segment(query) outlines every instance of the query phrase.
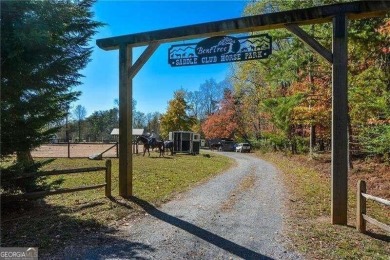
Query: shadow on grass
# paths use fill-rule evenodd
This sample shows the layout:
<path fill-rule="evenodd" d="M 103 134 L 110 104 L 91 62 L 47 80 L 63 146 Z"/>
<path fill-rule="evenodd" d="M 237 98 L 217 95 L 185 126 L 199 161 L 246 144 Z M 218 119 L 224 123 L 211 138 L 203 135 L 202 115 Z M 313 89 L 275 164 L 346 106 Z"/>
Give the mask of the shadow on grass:
<path fill-rule="evenodd" d="M 385 234 L 377 233 L 371 232 L 373 231 L 365 230 L 367 231 L 363 234 L 369 236 L 372 238 L 386 242 L 390 242 L 390 236 Z M 347 227 L 352 229 L 356 231 L 356 226 L 351 225 L 347 225 Z"/>
<path fill-rule="evenodd" d="M 164 157 L 153 156 L 148 157 L 151 159 L 175 159 L 172 157 L 168 157 L 164 156 Z"/>
<path fill-rule="evenodd" d="M 266 256 L 251 250 L 247 248 L 237 244 L 218 235 L 185 221 L 161 211 L 146 201 L 136 197 L 131 197 L 130 200 L 135 203 L 141 207 L 149 214 L 159 219 L 160 220 L 186 231 L 191 234 L 200 238 L 201 239 L 233 254 L 244 259 L 262 259 L 267 260 L 272 258 Z"/>
<path fill-rule="evenodd" d="M 386 242 L 390 242 L 390 235 L 382 234 L 374 233 L 370 231 L 366 231 L 364 234 L 369 236 L 375 239 L 380 240 Z"/>
<path fill-rule="evenodd" d="M 2 204 L 1 219 L 1 247 L 20 247 L 33 246 L 39 248 L 39 259 L 100 259 L 111 258 L 144 259 L 143 255 L 147 255 L 155 249 L 149 245 L 130 241 L 124 238 L 114 236 L 116 230 L 106 225 L 101 224 L 97 220 L 99 213 L 103 210 L 102 205 L 111 202 L 102 197 L 102 201 L 94 201 L 81 205 L 69 207 L 51 205 L 42 200 L 24 202 L 7 206 Z"/>
<path fill-rule="evenodd" d="M 173 156 L 169 155 L 161 156 L 156 155 L 158 156 L 152 156 L 154 155 L 148 156 L 147 153 L 144 157 L 141 153 L 141 155 L 136 155 L 139 156 L 152 159 L 174 159 Z"/>
<path fill-rule="evenodd" d="M 108 199 L 113 202 L 119 205 L 128 209 L 133 209 L 133 207 L 132 207 L 126 203 L 122 202 L 122 201 L 117 199 L 114 197 L 109 197 Z"/>
<path fill-rule="evenodd" d="M 36 161 L 30 165 L 26 166 L 21 163 L 16 162 L 6 167 L 1 167 L 1 182 L 2 196 L 14 195 L 23 192 L 28 192 L 49 190 L 55 188 L 59 186 L 63 183 L 63 179 L 59 179 L 51 182 L 47 182 L 47 176 L 40 176 L 30 175 L 33 173 L 39 172 L 40 168 L 53 162 L 57 159 L 53 158 L 49 158 Z"/>

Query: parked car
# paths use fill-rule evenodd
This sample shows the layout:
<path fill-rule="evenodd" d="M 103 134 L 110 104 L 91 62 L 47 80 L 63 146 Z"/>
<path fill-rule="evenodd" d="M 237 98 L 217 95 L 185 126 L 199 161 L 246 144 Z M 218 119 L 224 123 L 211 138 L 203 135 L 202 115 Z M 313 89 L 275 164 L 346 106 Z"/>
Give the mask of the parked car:
<path fill-rule="evenodd" d="M 221 144 L 219 148 L 220 151 L 230 151 L 234 152 L 235 150 L 235 146 L 236 146 L 235 142 L 231 141 L 227 141 L 223 140 L 219 143 Z"/>
<path fill-rule="evenodd" d="M 251 148 L 250 144 L 248 143 L 241 143 L 237 144 L 235 151 L 236 149 L 236 152 L 250 152 Z"/>

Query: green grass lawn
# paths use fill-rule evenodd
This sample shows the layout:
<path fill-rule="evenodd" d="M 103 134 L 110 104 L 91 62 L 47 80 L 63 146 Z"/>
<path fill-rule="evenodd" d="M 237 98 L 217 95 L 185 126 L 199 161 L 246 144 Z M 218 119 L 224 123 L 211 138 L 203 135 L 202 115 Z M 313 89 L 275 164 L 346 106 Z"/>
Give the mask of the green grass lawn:
<path fill-rule="evenodd" d="M 387 259 L 390 254 L 389 236 L 371 227 L 369 235 L 357 233 L 354 226 L 356 204 L 355 187 L 350 187 L 349 199 L 348 226 L 330 225 L 330 180 L 328 175 L 298 161 L 296 157 L 289 157 L 276 154 L 263 154 L 259 156 L 275 164 L 281 171 L 286 187 L 290 189 L 287 202 L 290 210 L 287 226 L 287 234 L 292 240 L 294 248 L 304 253 L 310 259 Z M 12 205 L 6 208 L 2 207 L 1 246 L 37 246 L 41 252 L 47 253 L 57 248 L 64 248 L 71 240 L 82 241 L 83 235 L 96 233 L 100 237 L 104 234 L 109 235 L 117 224 L 126 224 L 134 216 L 142 212 L 137 204 L 118 196 L 118 159 L 112 159 L 112 200 L 104 197 L 104 188 L 52 196 L 31 202 Z M 151 157 L 133 156 L 134 196 L 157 205 L 172 198 L 176 194 L 207 180 L 231 166 L 232 162 L 227 158 L 211 153 L 209 158 L 205 156 L 177 155 L 159 159 L 154 152 Z M 61 184 L 56 188 L 67 188 L 104 183 L 104 171 L 58 176 L 53 176 L 45 180 L 48 183 L 60 180 Z M 70 159 L 60 158 L 44 166 L 42 170 L 62 169 L 104 166 L 106 161 L 94 161 L 86 159 Z M 369 203 L 367 212 L 387 224 L 389 219 L 388 210 Z"/>
<path fill-rule="evenodd" d="M 123 221 L 128 216 L 139 214 L 140 210 L 138 206 L 130 200 L 119 197 L 118 184 L 118 159 L 112 159 L 112 199 L 105 198 L 104 188 L 50 196 L 35 201 L 15 204 L 2 207 L 1 246 L 36 246 L 43 252 L 50 250 L 54 247 L 66 245 L 69 240 L 86 233 L 95 232 L 108 232 L 119 221 Z M 133 195 L 151 203 L 157 205 L 170 199 L 178 193 L 187 190 L 197 184 L 203 182 L 230 167 L 232 163 L 228 158 L 214 154 L 205 157 L 201 154 L 196 156 L 181 154 L 159 158 L 154 152 L 151 157 L 133 156 Z M 57 182 L 61 183 L 54 188 L 68 188 L 105 183 L 105 171 L 87 173 L 53 176 L 44 180 L 46 183 Z M 40 170 L 55 170 L 105 166 L 105 161 L 94 161 L 86 159 L 76 159 L 58 158 L 45 166 Z"/>

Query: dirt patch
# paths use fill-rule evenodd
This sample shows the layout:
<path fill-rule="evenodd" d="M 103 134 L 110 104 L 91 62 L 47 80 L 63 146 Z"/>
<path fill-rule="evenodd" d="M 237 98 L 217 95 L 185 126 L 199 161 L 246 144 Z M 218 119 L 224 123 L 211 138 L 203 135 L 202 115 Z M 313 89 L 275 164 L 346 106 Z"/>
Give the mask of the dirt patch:
<path fill-rule="evenodd" d="M 357 184 L 358 180 L 362 180 L 366 181 L 367 185 L 367 193 L 389 200 L 390 198 L 390 164 L 383 163 L 378 161 L 374 159 L 355 159 L 352 163 L 354 168 L 349 170 L 348 177 L 349 187 L 356 191 Z M 331 158 L 330 154 L 323 154 L 321 155 L 316 155 L 315 159 L 310 159 L 306 156 L 294 156 L 294 160 L 298 160 L 302 164 L 316 170 L 318 172 L 327 177 L 331 176 Z"/>
<path fill-rule="evenodd" d="M 234 190 L 229 194 L 229 198 L 221 205 L 220 210 L 223 211 L 227 211 L 232 210 L 237 201 L 240 194 L 254 187 L 257 178 L 255 174 L 251 173 L 250 175 L 244 177 Z"/>
<path fill-rule="evenodd" d="M 287 203 L 289 209 L 288 224 L 285 230 L 293 242 L 293 248 L 300 251 L 309 259 L 385 259 L 389 254 L 389 236 L 382 230 L 373 225 L 367 225 L 367 234 L 362 234 L 357 232 L 355 228 L 356 222 L 356 184 L 358 180 L 365 180 L 367 184 L 367 193 L 380 197 L 388 199 L 390 195 L 389 181 L 390 177 L 390 165 L 373 160 L 353 160 L 354 168 L 348 172 L 348 226 L 331 225 L 331 159 L 330 154 L 316 155 L 312 160 L 304 155 L 287 156 L 283 154 L 265 154 L 260 156 L 272 162 L 278 166 L 282 174 L 286 187 L 289 192 Z M 390 216 L 388 209 L 374 203 L 367 203 L 367 214 L 383 223 L 388 223 Z"/>

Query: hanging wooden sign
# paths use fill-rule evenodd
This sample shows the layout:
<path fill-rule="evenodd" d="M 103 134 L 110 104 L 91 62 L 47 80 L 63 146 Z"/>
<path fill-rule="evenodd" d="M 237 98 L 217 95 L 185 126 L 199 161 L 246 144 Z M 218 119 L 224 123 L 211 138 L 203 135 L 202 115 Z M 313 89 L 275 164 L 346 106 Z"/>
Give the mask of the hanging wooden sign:
<path fill-rule="evenodd" d="M 210 64 L 243 61 L 267 58 L 272 52 L 272 38 L 267 34 L 260 34 L 262 35 L 240 37 L 224 36 L 217 36 L 205 39 L 197 43 L 173 45 L 168 49 L 168 62 L 173 67 Z"/>

